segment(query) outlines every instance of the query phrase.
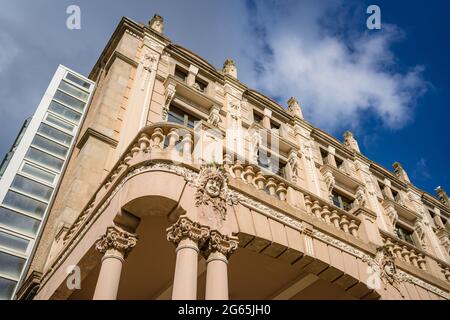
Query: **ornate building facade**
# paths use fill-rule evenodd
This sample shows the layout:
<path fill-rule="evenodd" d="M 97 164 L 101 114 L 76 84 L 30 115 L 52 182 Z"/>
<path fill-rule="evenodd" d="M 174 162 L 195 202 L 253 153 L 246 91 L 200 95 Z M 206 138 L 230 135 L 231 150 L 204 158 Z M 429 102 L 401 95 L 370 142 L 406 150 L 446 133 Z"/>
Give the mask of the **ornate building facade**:
<path fill-rule="evenodd" d="M 415 187 L 400 163 L 395 163 L 393 173 L 362 155 L 355 137 L 347 131 L 342 142 L 305 121 L 298 99 L 291 98 L 282 106 L 239 82 L 235 63 L 228 59 L 220 71 L 192 52 L 171 42 L 164 34 L 164 20 L 157 15 L 147 24 L 140 24 L 123 17 L 88 78 L 97 83 L 88 111 L 31 264 L 17 294 L 18 299 L 434 299 L 450 299 L 450 202 L 444 190 L 439 187 L 437 198 Z"/>

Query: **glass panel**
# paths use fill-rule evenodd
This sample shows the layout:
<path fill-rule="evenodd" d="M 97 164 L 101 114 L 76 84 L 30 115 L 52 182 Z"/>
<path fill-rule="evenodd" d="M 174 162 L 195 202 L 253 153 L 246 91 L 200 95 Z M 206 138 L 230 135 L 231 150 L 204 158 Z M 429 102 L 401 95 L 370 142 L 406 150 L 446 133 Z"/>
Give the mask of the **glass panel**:
<path fill-rule="evenodd" d="M 48 139 L 38 135 L 36 135 L 32 142 L 32 145 L 41 149 L 48 152 L 64 158 L 67 154 L 68 150 L 68 148 L 60 145 Z"/>
<path fill-rule="evenodd" d="M 168 118 L 168 122 L 180 124 L 184 125 L 184 114 L 180 112 L 181 110 L 172 107 L 169 109 Z"/>
<path fill-rule="evenodd" d="M 42 198 L 46 200 L 49 200 L 52 194 L 53 190 L 54 189 L 47 186 L 46 186 L 19 175 L 15 175 L 17 176 L 13 179 L 12 187 L 30 195 Z"/>
<path fill-rule="evenodd" d="M 52 101 L 49 106 L 49 110 L 54 112 L 59 115 L 67 119 L 76 123 L 78 123 L 81 117 L 81 114 L 64 106 L 60 104 L 55 101 Z"/>
<path fill-rule="evenodd" d="M 25 157 L 30 160 L 44 165 L 56 170 L 60 171 L 62 167 L 64 162 L 63 160 L 56 158 L 48 154 L 36 149 L 32 148 L 30 148 L 27 153 Z"/>
<path fill-rule="evenodd" d="M 73 132 L 75 126 L 64 121 L 63 121 L 56 117 L 50 114 L 47 114 L 46 120 L 54 125 L 58 126 L 60 128 L 64 129 L 68 131 Z"/>
<path fill-rule="evenodd" d="M 54 94 L 54 99 L 75 109 L 81 111 L 84 109 L 85 103 L 61 91 L 56 91 L 55 96 Z"/>
<path fill-rule="evenodd" d="M 38 132 L 43 134 L 50 138 L 66 145 L 70 145 L 70 144 L 72 140 L 72 136 L 43 123 L 39 126 Z"/>
<path fill-rule="evenodd" d="M 21 171 L 28 174 L 45 181 L 50 183 L 54 183 L 56 176 L 56 175 L 45 171 L 38 168 L 27 163 L 25 163 L 22 168 Z"/>
<path fill-rule="evenodd" d="M 26 212 L 33 213 L 41 217 L 45 211 L 47 205 L 43 202 L 39 201 L 17 193 L 12 191 L 8 191 L 4 199 L 3 204 L 22 211 Z"/>
<path fill-rule="evenodd" d="M 0 263 L 1 269 L 0 271 L 3 275 L 14 278 L 18 278 L 19 277 L 25 262 L 25 259 L 8 254 L 0 251 Z"/>
<path fill-rule="evenodd" d="M 8 209 L 0 207 L 0 224 L 4 226 L 18 231 L 24 233 L 34 236 L 36 234 L 39 227 L 40 221 L 36 219 L 26 216 Z"/>
<path fill-rule="evenodd" d="M 12 296 L 14 290 L 17 283 L 17 282 L 8 279 L 2 278 L 0 276 L 0 300 L 10 300 Z"/>
<path fill-rule="evenodd" d="M 64 91 L 86 102 L 89 95 L 89 94 L 79 89 L 64 81 L 62 81 L 59 86 L 59 89 Z"/>
<path fill-rule="evenodd" d="M 87 89 L 89 89 L 91 86 L 91 84 L 76 76 L 70 73 L 67 73 L 65 78 Z"/>
<path fill-rule="evenodd" d="M 4 232 L 0 231 L 0 246 L 13 250 L 24 253 L 26 253 L 28 247 L 29 241 L 25 239 L 18 237 L 12 235 Z"/>

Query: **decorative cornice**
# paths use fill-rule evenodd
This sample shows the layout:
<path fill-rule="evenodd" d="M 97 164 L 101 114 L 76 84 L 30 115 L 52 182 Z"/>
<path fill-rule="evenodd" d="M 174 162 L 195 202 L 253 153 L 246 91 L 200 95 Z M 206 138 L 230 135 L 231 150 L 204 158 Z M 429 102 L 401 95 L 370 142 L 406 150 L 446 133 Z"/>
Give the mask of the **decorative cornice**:
<path fill-rule="evenodd" d="M 79 140 L 76 146 L 77 148 L 82 149 L 84 145 L 87 141 L 89 137 L 93 137 L 112 146 L 114 148 L 116 148 L 118 144 L 118 141 L 110 137 L 109 137 L 102 133 L 92 128 L 88 128 L 83 134 Z"/>

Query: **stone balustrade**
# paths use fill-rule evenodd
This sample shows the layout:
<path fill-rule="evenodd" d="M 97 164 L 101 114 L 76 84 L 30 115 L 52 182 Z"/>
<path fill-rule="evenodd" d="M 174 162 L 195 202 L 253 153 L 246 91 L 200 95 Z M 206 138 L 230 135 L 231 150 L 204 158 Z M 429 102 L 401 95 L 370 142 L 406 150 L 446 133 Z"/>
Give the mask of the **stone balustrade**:
<path fill-rule="evenodd" d="M 234 163 L 225 157 L 225 161 L 232 176 L 237 179 L 241 179 L 248 184 L 284 202 L 287 202 L 288 187 L 294 189 L 301 194 L 304 199 L 306 213 L 326 223 L 335 227 L 335 228 L 353 236 L 358 237 L 359 226 L 361 222 L 359 218 L 333 205 L 318 197 L 299 188 L 286 180 L 255 165 L 251 164 L 246 164 L 239 160 Z"/>
<path fill-rule="evenodd" d="M 399 259 L 404 261 L 409 264 L 421 269 L 422 270 L 427 271 L 426 254 L 421 250 L 412 245 L 407 242 L 390 235 L 382 231 L 382 236 L 383 242 L 388 249 Z"/>

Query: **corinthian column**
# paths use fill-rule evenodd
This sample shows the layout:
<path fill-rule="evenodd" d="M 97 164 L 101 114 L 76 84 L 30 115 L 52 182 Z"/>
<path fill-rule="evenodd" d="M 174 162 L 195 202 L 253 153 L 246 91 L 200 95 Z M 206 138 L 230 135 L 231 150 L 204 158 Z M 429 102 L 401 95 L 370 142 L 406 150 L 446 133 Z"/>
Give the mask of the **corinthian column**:
<path fill-rule="evenodd" d="M 207 248 L 204 253 L 206 259 L 207 269 L 205 299 L 208 300 L 228 300 L 228 274 L 227 269 L 229 256 L 238 248 L 238 243 L 237 238 L 231 238 L 214 230 L 210 232 L 210 237 Z"/>
<path fill-rule="evenodd" d="M 131 250 L 137 243 L 137 235 L 125 231 L 115 226 L 107 227 L 106 233 L 96 242 L 95 246 L 98 251 L 103 254 L 102 263 L 93 299 L 96 300 L 116 300 L 118 289 L 120 281 L 122 266 L 124 260 L 128 255 Z"/>
<path fill-rule="evenodd" d="M 199 247 L 202 247 L 206 241 L 209 235 L 209 228 L 201 225 L 188 219 L 189 218 L 183 216 L 173 225 L 167 229 L 167 239 L 176 245 L 176 262 L 173 287 L 172 296 L 172 300 L 196 300 L 197 296 L 197 275 Z"/>

